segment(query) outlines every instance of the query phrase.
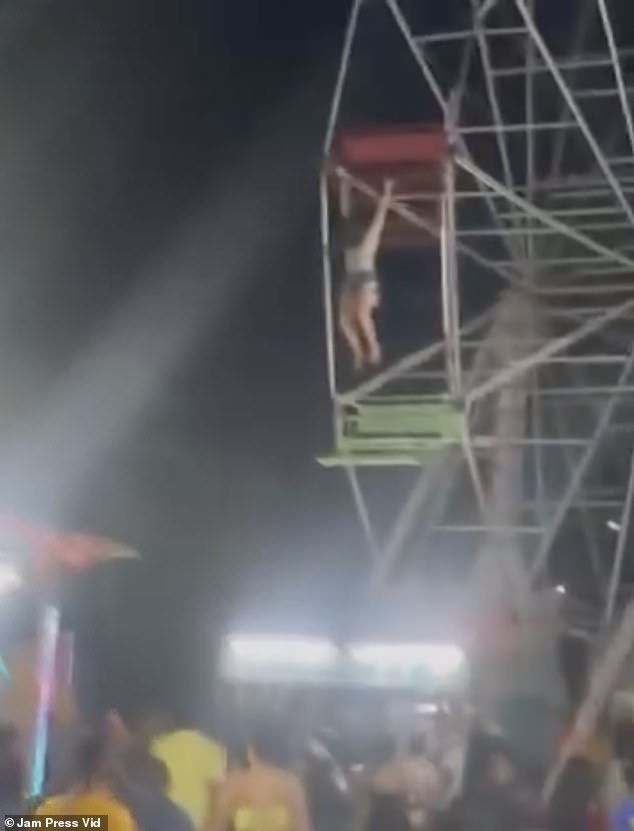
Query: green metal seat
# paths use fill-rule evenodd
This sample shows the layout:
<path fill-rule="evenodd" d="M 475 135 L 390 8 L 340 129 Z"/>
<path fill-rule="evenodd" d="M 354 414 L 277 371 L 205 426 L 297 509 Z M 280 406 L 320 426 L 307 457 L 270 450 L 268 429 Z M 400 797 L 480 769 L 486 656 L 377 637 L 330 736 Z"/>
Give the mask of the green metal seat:
<path fill-rule="evenodd" d="M 393 397 L 336 405 L 336 433 L 334 454 L 319 459 L 320 464 L 330 467 L 353 465 L 376 466 L 397 465 L 419 465 L 424 462 L 425 456 L 442 446 L 458 442 L 462 433 L 463 413 L 453 403 L 445 400 L 435 401 L 412 397 L 391 396 Z"/>

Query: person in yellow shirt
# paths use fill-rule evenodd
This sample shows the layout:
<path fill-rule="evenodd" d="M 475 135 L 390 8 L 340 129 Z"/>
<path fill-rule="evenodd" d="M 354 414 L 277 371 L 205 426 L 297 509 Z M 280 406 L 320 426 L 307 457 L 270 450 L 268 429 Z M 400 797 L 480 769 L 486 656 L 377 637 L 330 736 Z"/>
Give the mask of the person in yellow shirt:
<path fill-rule="evenodd" d="M 36 810 L 36 816 L 104 815 L 108 817 L 108 831 L 136 831 L 136 826 L 130 813 L 123 803 L 116 799 L 108 785 L 108 762 L 107 743 L 102 736 L 90 735 L 82 739 L 77 750 L 75 777 L 74 784 L 68 792 L 45 799 Z"/>
<path fill-rule="evenodd" d="M 193 728 L 162 729 L 151 741 L 149 747 L 151 754 L 166 765 L 169 775 L 168 797 L 184 810 L 189 817 L 195 830 L 200 831 L 204 828 L 211 814 L 215 795 L 226 770 L 226 752 L 220 744 Z"/>

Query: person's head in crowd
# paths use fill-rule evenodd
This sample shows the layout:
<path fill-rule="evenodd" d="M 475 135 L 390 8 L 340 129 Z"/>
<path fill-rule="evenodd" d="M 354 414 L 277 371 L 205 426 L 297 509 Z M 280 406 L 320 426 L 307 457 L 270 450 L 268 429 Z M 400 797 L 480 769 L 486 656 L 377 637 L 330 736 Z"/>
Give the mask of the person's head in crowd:
<path fill-rule="evenodd" d="M 411 756 L 420 757 L 425 757 L 427 753 L 427 742 L 425 736 L 420 733 L 412 737 L 409 743 L 409 752 Z"/>
<path fill-rule="evenodd" d="M 567 831 L 577 831 L 584 828 L 586 823 L 589 812 L 598 799 L 600 787 L 600 779 L 596 767 L 587 759 L 583 757 L 576 757 L 571 759 L 562 772 L 550 802 L 549 813 L 553 827 Z"/>
<path fill-rule="evenodd" d="M 0 756 L 4 757 L 5 755 L 17 753 L 19 752 L 19 735 L 18 731 L 14 726 L 7 724 L 0 724 Z"/>
<path fill-rule="evenodd" d="M 614 757 L 622 761 L 626 761 L 630 759 L 634 759 L 634 723 L 630 720 L 622 720 L 614 725 L 613 732 L 613 743 Z"/>
<path fill-rule="evenodd" d="M 3 800 L 10 799 L 19 799 L 23 793 L 24 773 L 20 750 L 19 735 L 17 730 L 12 725 L 0 725 L 0 796 Z"/>
<path fill-rule="evenodd" d="M 146 745 L 156 738 L 160 735 L 172 732 L 177 726 L 174 718 L 168 708 L 161 705 L 156 704 L 151 706 L 147 707 L 136 713 L 133 719 L 132 729 L 137 739 L 142 745 Z"/>
<path fill-rule="evenodd" d="M 187 696 L 183 699 L 173 699 L 168 696 L 161 696 L 151 701 L 150 705 L 146 707 L 143 713 L 143 719 L 149 729 L 153 730 L 155 735 L 185 730 L 198 730 L 197 711 Z"/>
<path fill-rule="evenodd" d="M 126 751 L 132 742 L 132 735 L 119 711 L 115 709 L 111 709 L 106 714 L 104 721 L 104 733 L 110 748 L 116 751 Z"/>
<path fill-rule="evenodd" d="M 369 762 L 371 767 L 378 767 L 392 760 L 396 756 L 397 750 L 397 744 L 395 738 L 386 731 L 376 737 L 372 742 L 369 751 Z"/>
<path fill-rule="evenodd" d="M 516 780 L 517 772 L 515 764 L 508 750 L 501 747 L 491 749 L 488 759 L 486 770 L 486 779 L 489 784 L 495 787 L 505 787 L 511 784 Z"/>
<path fill-rule="evenodd" d="M 74 780 L 76 784 L 84 789 L 89 790 L 99 786 L 108 781 L 110 772 L 109 767 L 109 751 L 107 734 L 103 731 L 89 734 L 82 737 L 78 744 L 75 757 L 74 774 Z"/>
<path fill-rule="evenodd" d="M 192 714 L 192 710 L 186 702 L 170 703 L 164 700 L 158 700 L 145 708 L 137 719 L 138 733 L 151 740 L 159 735 L 175 732 L 175 731 L 196 729 L 196 724 Z"/>
<path fill-rule="evenodd" d="M 634 794 L 634 761 L 631 760 L 623 765 L 623 776 L 629 791 L 632 794 Z"/>
<path fill-rule="evenodd" d="M 149 792 L 160 794 L 166 794 L 168 790 L 170 782 L 170 778 L 168 769 L 164 762 L 146 752 L 139 751 L 130 758 L 127 770 L 130 777 L 134 782 L 138 786 Z"/>
<path fill-rule="evenodd" d="M 283 730 L 281 726 L 268 720 L 263 720 L 251 726 L 245 743 L 243 757 L 246 766 L 253 767 L 260 765 L 270 765 L 280 767 L 286 767 L 289 762 L 288 754 L 287 731 Z"/>

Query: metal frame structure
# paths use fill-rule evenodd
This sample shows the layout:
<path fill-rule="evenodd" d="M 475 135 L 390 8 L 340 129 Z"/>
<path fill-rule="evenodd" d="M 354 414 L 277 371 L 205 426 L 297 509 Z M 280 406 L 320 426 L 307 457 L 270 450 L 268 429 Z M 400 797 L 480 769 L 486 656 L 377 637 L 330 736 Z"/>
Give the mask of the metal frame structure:
<path fill-rule="evenodd" d="M 569 593 L 570 627 L 591 637 L 610 625 L 627 600 L 634 574 L 627 557 L 634 492 L 634 280 L 634 126 L 630 107 L 634 94 L 634 34 L 617 23 L 628 10 L 626 0 L 588 0 L 574 4 L 579 14 L 570 38 L 543 12 L 548 0 L 455 0 L 455 20 L 469 21 L 465 27 L 431 32 L 425 23 L 408 18 L 398 0 L 383 2 L 436 105 L 426 120 L 445 125 L 451 149 L 445 167 L 441 223 L 436 227 L 421 213 L 420 205 L 436 193 L 400 193 L 392 208 L 402 219 L 439 239 L 442 336 L 403 356 L 360 383 L 345 385 L 334 322 L 335 293 L 330 237 L 332 195 L 325 172 L 321 184 L 324 291 L 329 389 L 333 400 L 336 453 L 322 462 L 345 468 L 372 555 L 372 588 L 386 582 L 403 550 L 423 557 L 436 535 L 467 535 L 472 544 L 474 572 L 492 600 L 511 597 L 519 610 L 540 586 L 564 583 Z M 364 493 L 362 468 L 369 465 L 418 467 L 411 489 L 382 544 Z M 345 106 L 344 93 L 364 15 L 378 14 L 377 5 L 353 0 L 324 146 L 325 170 Z M 460 312 L 465 285 L 486 272 L 485 311 L 473 317 Z M 377 199 L 368 183 L 343 170 L 353 189 Z M 359 441 L 365 418 L 375 426 Z M 390 282 L 388 259 L 381 278 Z"/>

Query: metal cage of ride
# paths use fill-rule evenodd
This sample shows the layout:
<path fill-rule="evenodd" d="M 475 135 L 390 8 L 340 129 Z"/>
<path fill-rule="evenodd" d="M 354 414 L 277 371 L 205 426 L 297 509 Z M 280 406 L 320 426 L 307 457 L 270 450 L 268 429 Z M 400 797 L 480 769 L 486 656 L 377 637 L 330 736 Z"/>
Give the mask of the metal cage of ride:
<path fill-rule="evenodd" d="M 551 27 L 542 0 L 461 0 L 451 3 L 468 25 L 433 31 L 405 14 L 398 0 L 372 4 L 357 0 L 352 5 L 325 140 L 325 166 L 321 184 L 323 273 L 328 380 L 334 407 L 335 451 L 320 462 L 345 469 L 373 558 L 371 583 L 385 582 L 432 496 L 435 502 L 416 543 L 420 549 L 432 534 L 469 535 L 473 542 L 475 569 L 491 598 L 510 598 L 518 609 L 547 577 L 567 584 L 568 628 L 591 638 L 607 630 L 628 597 L 627 582 L 634 579 L 625 558 L 634 496 L 634 404 L 632 328 L 634 306 L 634 125 L 630 107 L 634 86 L 634 21 L 624 26 L 628 3 L 595 0 L 574 4 L 578 14 L 567 41 Z M 332 177 L 345 177 L 360 200 L 377 200 L 377 180 L 392 168 L 418 164 L 428 189 L 401 187 L 391 209 L 393 226 L 404 224 L 440 246 L 443 335 L 351 388 L 341 389 L 338 366 L 331 232 Z M 363 15 L 378 14 L 383 5 L 436 104 L 425 133 L 420 124 L 349 133 L 338 129 L 346 83 Z M 378 541 L 358 470 L 364 466 L 420 466 L 411 490 L 383 544 Z M 473 265 L 500 284 L 485 312 L 464 321 L 460 306 L 465 276 Z M 470 500 L 456 508 L 448 494 L 469 482 Z M 386 232 L 387 244 L 405 244 L 393 230 Z M 575 550 L 570 566 L 557 552 Z"/>

